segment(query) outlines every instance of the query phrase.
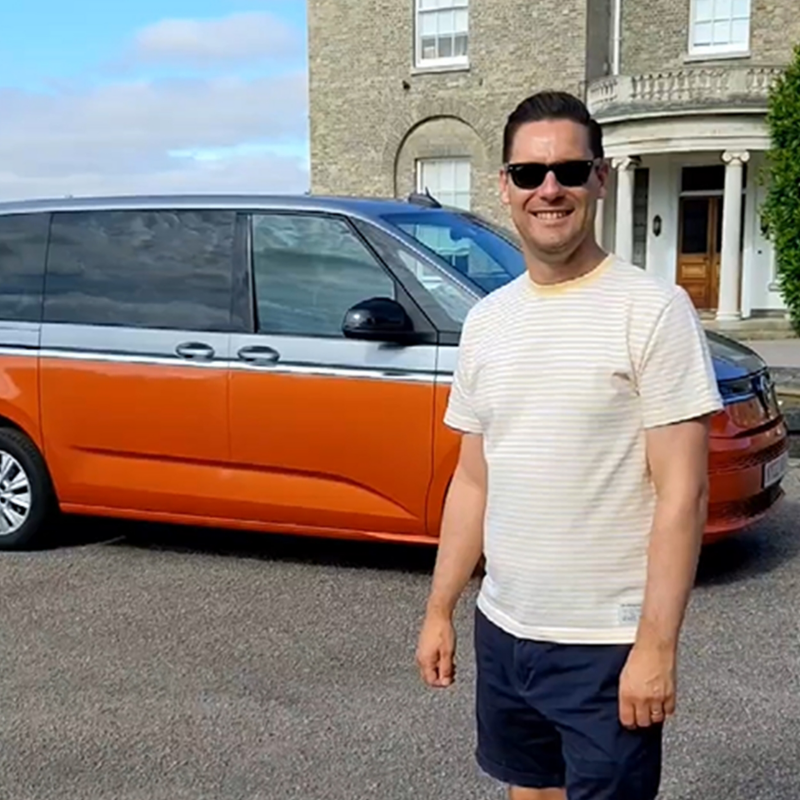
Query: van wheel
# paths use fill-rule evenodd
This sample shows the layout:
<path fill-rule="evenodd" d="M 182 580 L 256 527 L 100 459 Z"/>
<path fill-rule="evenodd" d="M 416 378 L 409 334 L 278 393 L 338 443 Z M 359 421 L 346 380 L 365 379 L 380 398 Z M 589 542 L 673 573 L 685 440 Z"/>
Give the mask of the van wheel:
<path fill-rule="evenodd" d="M 55 507 L 53 487 L 44 460 L 33 442 L 24 434 L 14 429 L 0 428 L 0 549 L 7 550 L 26 548 L 38 543 L 42 537 L 43 530 Z"/>

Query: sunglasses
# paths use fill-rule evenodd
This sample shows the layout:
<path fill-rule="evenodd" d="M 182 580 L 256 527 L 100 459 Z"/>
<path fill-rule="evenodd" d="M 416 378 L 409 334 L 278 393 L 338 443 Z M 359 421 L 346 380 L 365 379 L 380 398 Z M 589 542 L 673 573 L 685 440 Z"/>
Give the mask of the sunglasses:
<path fill-rule="evenodd" d="M 549 164 L 531 162 L 527 163 L 511 163 L 506 166 L 506 170 L 512 181 L 519 188 L 525 190 L 534 190 L 541 186 L 545 179 L 548 172 L 552 172 L 560 185 L 570 188 L 583 186 L 587 183 L 595 165 L 595 160 L 576 160 Z"/>

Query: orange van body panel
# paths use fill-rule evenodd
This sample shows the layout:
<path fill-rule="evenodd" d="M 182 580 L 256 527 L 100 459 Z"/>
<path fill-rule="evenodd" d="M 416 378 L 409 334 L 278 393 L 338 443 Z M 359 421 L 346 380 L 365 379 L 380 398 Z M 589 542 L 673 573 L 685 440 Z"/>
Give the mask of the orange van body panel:
<path fill-rule="evenodd" d="M 434 396 L 433 383 L 315 375 L 273 374 L 263 371 L 234 370 L 230 377 L 232 477 L 228 490 L 236 508 L 235 517 L 273 525 L 390 535 L 426 536 L 426 504 L 432 469 Z"/>
<path fill-rule="evenodd" d="M 756 398 L 727 406 L 725 412 L 715 415 L 712 425 L 709 451 L 709 509 L 704 541 L 710 542 L 740 531 L 765 516 L 785 496 L 781 486 L 764 487 L 764 465 L 788 452 L 788 430 L 780 413 L 776 409 L 767 414 Z"/>
<path fill-rule="evenodd" d="M 39 404 L 39 373 L 37 356 L 0 356 L 0 417 L 5 417 L 27 434 L 41 451 L 43 447 L 43 439 L 40 425 Z"/>
<path fill-rule="evenodd" d="M 437 543 L 445 497 L 458 459 L 460 436 L 442 423 L 450 391 L 448 384 L 201 368 L 42 358 L 38 376 L 36 358 L 0 358 L 0 412 L 28 433 L 45 454 L 63 511 L 149 521 L 350 539 L 369 539 L 428 544 Z M 730 406 L 713 418 L 709 459 L 710 493 L 706 543 L 737 532 L 765 515 L 784 495 L 780 487 L 763 488 L 763 465 L 788 449 L 787 430 L 778 412 L 766 419 L 756 399 Z M 42 397 L 40 428 L 38 403 Z"/>
<path fill-rule="evenodd" d="M 83 360 L 41 358 L 42 423 L 46 457 L 61 503 L 138 509 L 152 511 L 218 516 L 226 501 L 226 492 L 218 478 L 228 458 L 227 409 L 228 378 L 226 369 L 207 369 L 182 366 L 150 365 Z"/>
<path fill-rule="evenodd" d="M 450 385 L 438 384 L 435 391 L 435 419 L 436 423 L 434 441 L 434 465 L 433 478 L 428 503 L 428 521 L 430 534 L 437 538 L 441 524 L 444 503 L 451 479 L 459 458 L 461 435 L 444 424 L 443 420 L 450 392 Z"/>
<path fill-rule="evenodd" d="M 742 530 L 764 516 L 784 496 L 781 489 L 765 490 L 763 486 L 763 466 L 788 450 L 788 432 L 780 415 L 774 412 L 765 420 L 764 411 L 757 399 L 731 405 L 713 417 L 709 450 L 709 511 L 703 542 L 708 543 Z M 435 472 L 429 503 L 429 518 L 432 537 L 437 537 L 448 486 L 458 459 L 460 435 L 440 423 L 436 431 Z M 443 419 L 450 387 L 437 387 L 436 402 L 436 421 Z"/>

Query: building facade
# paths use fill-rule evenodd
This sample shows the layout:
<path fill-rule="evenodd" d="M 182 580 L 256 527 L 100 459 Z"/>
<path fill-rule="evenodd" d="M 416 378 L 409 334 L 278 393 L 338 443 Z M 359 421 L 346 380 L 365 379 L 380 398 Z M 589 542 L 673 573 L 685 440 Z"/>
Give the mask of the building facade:
<path fill-rule="evenodd" d="M 765 189 L 760 177 L 769 140 L 764 121 L 768 88 L 791 58 L 793 44 L 800 40 L 800 15 L 793 0 L 542 0 L 308 0 L 312 193 L 401 197 L 426 188 L 443 203 L 469 208 L 499 223 L 508 222 L 497 191 L 504 119 L 522 98 L 541 88 L 565 89 L 583 97 L 604 129 L 606 155 L 612 167 L 608 195 L 597 214 L 601 243 L 643 267 L 684 286 L 699 309 L 723 322 L 760 315 L 781 314 L 785 308 L 776 283 L 773 249 L 762 231 L 759 212 Z"/>

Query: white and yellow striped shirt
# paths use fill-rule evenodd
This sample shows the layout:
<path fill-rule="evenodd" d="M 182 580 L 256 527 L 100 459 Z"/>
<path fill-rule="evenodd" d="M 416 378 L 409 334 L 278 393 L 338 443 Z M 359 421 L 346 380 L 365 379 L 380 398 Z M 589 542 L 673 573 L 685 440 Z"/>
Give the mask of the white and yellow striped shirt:
<path fill-rule="evenodd" d="M 498 626 L 518 637 L 568 643 L 629 643 L 634 640 L 645 587 L 648 543 L 656 499 L 646 462 L 645 429 L 708 414 L 722 408 L 705 334 L 687 294 L 680 287 L 663 282 L 612 255 L 585 277 L 552 286 L 536 286 L 527 274 L 482 299 L 470 312 L 465 322 L 445 423 L 456 429 L 482 435 L 489 473 L 484 538 L 486 572 L 478 600 L 479 609 Z"/>

